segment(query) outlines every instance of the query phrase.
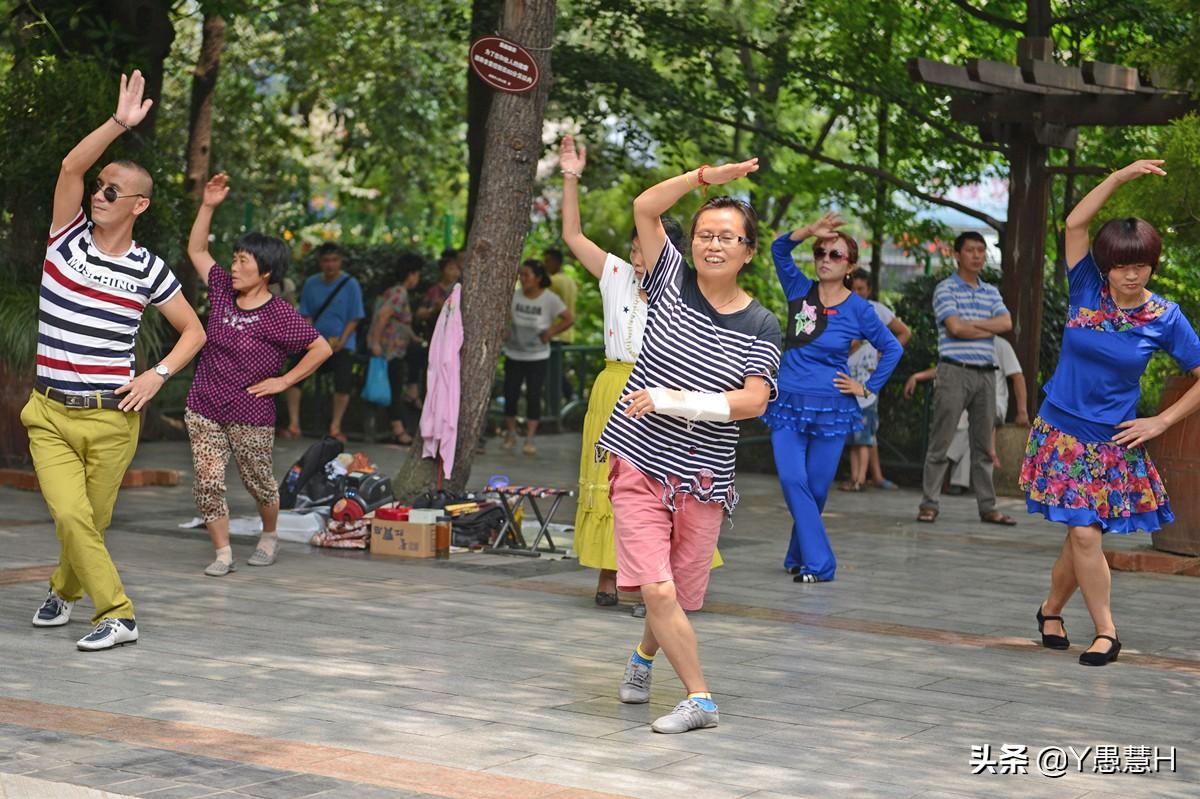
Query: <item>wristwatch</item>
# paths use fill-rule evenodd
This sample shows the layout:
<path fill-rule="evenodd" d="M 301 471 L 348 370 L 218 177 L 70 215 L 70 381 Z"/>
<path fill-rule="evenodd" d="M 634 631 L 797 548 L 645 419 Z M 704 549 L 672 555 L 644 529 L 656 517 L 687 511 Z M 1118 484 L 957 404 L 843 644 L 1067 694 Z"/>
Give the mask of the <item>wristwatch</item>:
<path fill-rule="evenodd" d="M 864 384 L 863 389 L 863 398 L 868 399 L 872 396 L 872 392 Z"/>
<path fill-rule="evenodd" d="M 165 381 L 168 380 L 171 375 L 170 369 L 163 363 L 159 363 L 154 367 L 153 371 Z"/>

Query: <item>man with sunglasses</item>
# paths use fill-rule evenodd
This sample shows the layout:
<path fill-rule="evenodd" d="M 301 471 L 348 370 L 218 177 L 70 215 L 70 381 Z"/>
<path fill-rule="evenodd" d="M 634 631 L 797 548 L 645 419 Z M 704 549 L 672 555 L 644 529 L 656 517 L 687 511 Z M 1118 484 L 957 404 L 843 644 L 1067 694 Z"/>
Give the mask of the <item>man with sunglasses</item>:
<path fill-rule="evenodd" d="M 923 496 L 917 520 L 928 523 L 936 521 L 939 511 L 939 497 L 949 464 L 947 454 L 961 414 L 968 413 L 972 483 L 975 487 L 979 516 L 983 522 L 1015 526 L 1015 520 L 995 508 L 996 500 L 993 481 L 992 444 L 993 421 L 996 414 L 994 337 L 1012 329 L 1011 317 L 998 290 L 978 278 L 986 262 L 986 244 L 980 233 L 969 231 L 959 235 L 953 243 L 958 270 L 940 282 L 935 289 L 933 302 L 939 335 L 938 343 L 937 388 L 923 473 Z"/>
<path fill-rule="evenodd" d="M 94 602 L 93 631 L 77 642 L 79 650 L 96 651 L 136 642 L 139 635 L 132 606 L 104 541 L 121 481 L 137 447 L 140 412 L 170 376 L 186 366 L 205 343 L 204 329 L 165 262 L 132 240 L 133 223 L 149 207 L 153 184 L 146 169 L 128 160 L 109 163 L 89 186 L 91 219 L 83 212 L 84 176 L 112 143 L 143 120 L 153 102 L 143 98 L 145 80 L 137 69 L 127 78 L 122 74 L 116 113 L 83 139 L 63 160 L 55 191 L 52 222 L 41 281 L 35 390 L 21 413 L 40 487 L 54 522 L 61 547 L 59 565 L 51 577 L 48 595 L 31 622 L 39 628 L 67 625 L 74 604 L 85 594 Z M 179 334 L 177 345 L 155 366 L 135 376 L 135 342 L 146 305 L 154 303 Z"/>

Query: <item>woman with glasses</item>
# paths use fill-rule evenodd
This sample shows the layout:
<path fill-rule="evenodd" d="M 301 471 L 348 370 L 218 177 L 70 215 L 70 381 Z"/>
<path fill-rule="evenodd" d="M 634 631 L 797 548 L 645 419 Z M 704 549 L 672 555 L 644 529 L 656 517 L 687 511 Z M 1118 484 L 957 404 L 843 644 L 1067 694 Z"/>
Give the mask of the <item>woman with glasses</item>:
<path fill-rule="evenodd" d="M 609 499 L 608 463 L 595 458 L 595 445 L 625 387 L 640 352 L 647 318 L 647 294 L 640 281 L 647 270 L 635 227 L 630 243 L 628 261 L 605 251 L 584 234 L 580 218 L 579 183 L 586 165 L 587 151 L 569 135 L 561 140 L 559 159 L 563 180 L 562 239 L 576 258 L 598 280 L 603 308 L 606 364 L 592 386 L 583 427 L 583 443 L 580 459 L 578 505 L 575 526 L 574 546 L 580 565 L 599 570 L 595 605 L 605 607 L 618 605 L 616 554 L 611 503 Z M 664 231 L 677 250 L 683 248 L 684 232 L 675 218 L 663 217 Z M 640 602 L 633 607 L 633 615 L 644 619 L 646 606 Z M 720 554 L 714 554 L 713 567 L 721 566 Z"/>
<path fill-rule="evenodd" d="M 596 446 L 609 455 L 609 494 L 613 509 L 619 590 L 642 592 L 647 614 L 641 641 L 629 660 L 617 695 L 625 703 L 649 702 L 652 661 L 661 646 L 687 692 L 687 697 L 651 726 L 658 733 L 677 733 L 716 725 L 719 717 L 700 666 L 696 636 L 684 612 L 702 607 L 722 520 L 739 501 L 734 485 L 736 421 L 761 415 L 774 391 L 781 335 L 776 318 L 738 286 L 738 276 L 756 254 L 757 218 L 750 205 L 727 196 L 709 199 L 693 217 L 690 243 L 695 269 L 689 268 L 666 234 L 661 219 L 682 196 L 702 186 L 724 184 L 757 170 L 757 159 L 718 167 L 704 166 L 655 185 L 634 200 L 634 218 L 647 270 L 640 284 L 647 291 L 648 315 L 641 351 L 622 396 Z"/>
<path fill-rule="evenodd" d="M 794 522 L 784 565 L 796 583 L 826 582 L 835 578 L 836 563 L 821 516 L 848 435 L 863 428 L 863 417 L 857 398 L 871 399 L 888 380 L 904 350 L 882 321 L 871 304 L 849 289 L 858 256 L 857 242 L 839 229 L 846 223 L 831 211 L 810 225 L 778 236 L 771 248 L 774 265 L 788 301 L 785 342 L 779 377 L 779 391 L 762 418 L 769 427 L 781 486 Z M 848 359 L 853 341 L 866 340 L 880 353 L 877 367 L 865 385 L 849 376 Z M 807 238 L 814 238 L 813 253 L 816 281 L 805 275 L 793 260 L 792 251 Z"/>

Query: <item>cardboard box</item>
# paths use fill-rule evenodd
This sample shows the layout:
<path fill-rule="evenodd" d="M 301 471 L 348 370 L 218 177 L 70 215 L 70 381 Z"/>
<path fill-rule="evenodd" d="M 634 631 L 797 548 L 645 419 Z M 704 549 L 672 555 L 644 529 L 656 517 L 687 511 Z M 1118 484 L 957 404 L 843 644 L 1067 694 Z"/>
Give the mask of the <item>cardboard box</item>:
<path fill-rule="evenodd" d="M 436 556 L 436 525 L 387 520 L 377 518 L 372 520 L 370 549 L 373 555 L 413 558 L 432 558 Z"/>

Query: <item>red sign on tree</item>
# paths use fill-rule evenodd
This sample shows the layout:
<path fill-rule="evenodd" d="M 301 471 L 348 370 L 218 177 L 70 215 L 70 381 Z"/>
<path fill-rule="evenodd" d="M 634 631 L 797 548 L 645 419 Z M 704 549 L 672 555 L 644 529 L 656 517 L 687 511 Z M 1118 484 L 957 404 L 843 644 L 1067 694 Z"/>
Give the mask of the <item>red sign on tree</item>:
<path fill-rule="evenodd" d="M 524 93 L 535 88 L 539 80 L 539 70 L 533 56 L 521 46 L 497 36 L 484 36 L 473 42 L 470 51 L 470 65 L 476 75 L 488 85 L 497 90 L 513 93 Z"/>

